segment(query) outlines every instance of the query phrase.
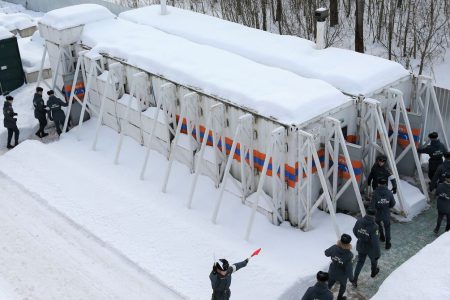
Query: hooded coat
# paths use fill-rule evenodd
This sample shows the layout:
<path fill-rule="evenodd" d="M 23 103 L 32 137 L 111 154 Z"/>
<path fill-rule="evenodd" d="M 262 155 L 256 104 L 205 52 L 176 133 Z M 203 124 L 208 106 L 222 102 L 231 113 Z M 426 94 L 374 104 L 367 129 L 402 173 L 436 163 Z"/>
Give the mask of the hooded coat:
<path fill-rule="evenodd" d="M 352 279 L 352 273 L 353 269 L 352 264 L 353 255 L 351 251 L 351 244 L 344 244 L 340 241 L 338 241 L 337 244 L 332 246 L 325 251 L 325 255 L 331 258 L 331 263 L 329 267 L 329 278 L 338 281 L 344 281 L 348 279 L 348 278 Z"/>

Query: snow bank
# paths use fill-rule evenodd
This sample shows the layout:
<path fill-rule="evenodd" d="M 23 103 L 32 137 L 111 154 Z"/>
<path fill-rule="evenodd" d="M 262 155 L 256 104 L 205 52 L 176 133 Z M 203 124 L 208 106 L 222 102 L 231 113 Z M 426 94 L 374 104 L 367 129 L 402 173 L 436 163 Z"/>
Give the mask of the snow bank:
<path fill-rule="evenodd" d="M 167 161 L 165 157 L 155 152 L 151 153 L 147 179 L 142 181 L 138 179 L 146 149 L 127 137 L 125 137 L 119 166 L 114 166 L 113 161 L 119 134 L 106 127 L 101 128 L 97 151 L 90 151 L 96 120 L 91 118 L 83 127 L 81 134 L 81 142 L 77 142 L 75 132 L 71 131 L 57 143 L 44 145 L 37 141 L 27 141 L 0 157 L 0 169 L 77 224 L 101 239 L 106 247 L 111 248 L 127 257 L 131 261 L 159 279 L 166 285 L 177 290 L 188 299 L 209 299 L 211 294 L 209 275 L 214 258 L 225 257 L 234 262 L 244 259 L 257 248 L 262 247 L 261 254 L 250 261 L 249 266 L 233 275 L 232 291 L 234 299 L 298 299 L 313 282 L 316 271 L 328 269 L 329 259 L 322 254 L 326 248 L 335 243 L 336 238 L 329 214 L 318 211 L 312 219 L 312 231 L 304 232 L 289 226 L 274 226 L 261 214 L 257 213 L 250 243 L 244 240 L 245 231 L 251 212 L 250 208 L 243 205 L 240 198 L 228 192 L 225 193 L 217 225 L 211 224 L 211 216 L 219 193 L 207 177 L 200 175 L 192 209 L 186 209 L 185 204 L 193 176 L 185 166 L 175 162 L 166 194 L 160 192 Z M 347 215 L 337 214 L 337 220 L 343 232 L 351 232 L 355 219 Z M 48 183 L 55 174 L 59 174 L 66 169 L 65 177 Z"/>
<path fill-rule="evenodd" d="M 420 190 L 416 187 L 403 180 L 400 180 L 400 185 L 406 204 L 408 213 L 408 217 L 406 220 L 410 220 L 419 214 L 427 208 L 428 208 L 427 200 Z M 400 207 L 400 203 L 398 199 L 398 194 L 394 195 L 396 202 L 394 209 L 401 211 Z M 398 219 L 404 221 L 404 219 Z"/>
<path fill-rule="evenodd" d="M 310 41 L 296 37 L 283 35 L 282 36 L 246 27 L 241 25 L 205 15 L 173 7 L 168 7 L 168 15 L 161 15 L 159 5 L 155 5 L 123 12 L 118 17 L 142 24 L 149 25 L 161 30 L 190 40 L 198 43 L 213 46 L 248 58 L 263 64 L 288 70 L 305 77 L 320 79 L 325 81 L 344 92 L 354 95 L 367 95 L 410 74 L 399 64 L 388 60 L 373 56 L 336 48 L 329 48 L 321 50 L 315 50 L 315 45 Z"/>
<path fill-rule="evenodd" d="M 35 26 L 36 26 L 36 21 L 33 20 L 29 15 L 22 13 L 16 13 L 6 14 L 0 13 L 0 25 L 5 27 L 6 28 L 11 31 L 14 30 L 21 30 Z"/>
<path fill-rule="evenodd" d="M 60 30 L 78 26 L 81 25 L 101 20 L 115 18 L 115 15 L 110 12 L 109 10 L 102 6 L 94 4 L 81 4 L 79 5 L 75 5 L 53 10 L 47 13 L 41 18 L 40 23 L 54 28 Z"/>
<path fill-rule="evenodd" d="M 351 100 L 339 91 L 323 81 L 303 78 L 287 71 L 262 65 L 237 55 L 212 47 L 200 45 L 175 36 L 164 33 L 148 26 L 139 25 L 125 20 L 105 20 L 85 25 L 81 38 L 82 43 L 93 48 L 94 52 L 105 53 L 124 60 L 128 63 L 149 72 L 160 75 L 168 79 L 249 108 L 265 116 L 272 116 L 285 123 L 301 123 Z"/>
<path fill-rule="evenodd" d="M 38 30 L 30 37 L 18 39 L 18 44 L 20 52 L 23 68 L 26 73 L 30 73 L 32 72 L 39 71 L 42 57 L 44 50 L 44 40 L 40 36 Z M 49 59 L 47 54 L 44 64 L 44 69 L 50 69 L 50 64 Z"/>
<path fill-rule="evenodd" d="M 450 274 L 450 233 L 445 233 L 433 242 L 422 249 L 415 255 L 404 263 L 392 273 L 387 278 L 382 284 L 372 300 L 417 299 L 450 299 L 450 286 L 449 282 Z"/>
<path fill-rule="evenodd" d="M 3 26 L 0 25 L 0 40 L 6 39 L 14 36 L 8 29 Z"/>

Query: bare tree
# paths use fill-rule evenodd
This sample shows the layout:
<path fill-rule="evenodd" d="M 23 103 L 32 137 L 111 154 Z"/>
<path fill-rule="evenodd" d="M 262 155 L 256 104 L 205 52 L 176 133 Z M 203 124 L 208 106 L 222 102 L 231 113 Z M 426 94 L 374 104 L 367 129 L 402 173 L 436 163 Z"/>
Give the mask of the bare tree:
<path fill-rule="evenodd" d="M 338 0 L 330 0 L 330 26 L 333 27 L 339 24 L 339 17 L 338 4 Z"/>
<path fill-rule="evenodd" d="M 355 13 L 356 17 L 355 32 L 355 51 L 357 52 L 364 53 L 364 36 L 363 32 L 364 18 L 364 0 L 356 0 L 356 9 Z"/>

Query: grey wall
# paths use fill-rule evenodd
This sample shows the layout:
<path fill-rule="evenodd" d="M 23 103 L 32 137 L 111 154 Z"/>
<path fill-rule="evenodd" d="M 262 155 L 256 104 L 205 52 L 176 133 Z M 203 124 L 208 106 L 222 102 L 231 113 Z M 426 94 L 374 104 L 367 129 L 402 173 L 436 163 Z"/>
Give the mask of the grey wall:
<path fill-rule="evenodd" d="M 129 9 L 129 8 L 124 7 L 117 4 L 106 1 L 100 0 L 4 0 L 4 1 L 17 4 L 20 4 L 30 10 L 44 12 L 48 12 L 48 11 L 72 5 L 89 3 L 98 4 L 106 7 L 113 13 L 117 15 L 118 14 Z"/>

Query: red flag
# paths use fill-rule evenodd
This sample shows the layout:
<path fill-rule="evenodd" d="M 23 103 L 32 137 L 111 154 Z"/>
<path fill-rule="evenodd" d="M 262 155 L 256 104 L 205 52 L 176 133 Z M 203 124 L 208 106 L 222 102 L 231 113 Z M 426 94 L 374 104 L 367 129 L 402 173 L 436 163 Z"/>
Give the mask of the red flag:
<path fill-rule="evenodd" d="M 260 248 L 256 250 L 252 253 L 251 257 L 255 256 L 259 254 L 261 250 L 261 248 Z"/>

